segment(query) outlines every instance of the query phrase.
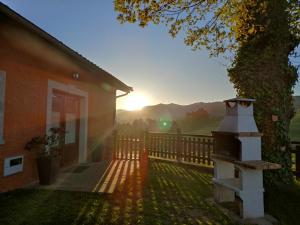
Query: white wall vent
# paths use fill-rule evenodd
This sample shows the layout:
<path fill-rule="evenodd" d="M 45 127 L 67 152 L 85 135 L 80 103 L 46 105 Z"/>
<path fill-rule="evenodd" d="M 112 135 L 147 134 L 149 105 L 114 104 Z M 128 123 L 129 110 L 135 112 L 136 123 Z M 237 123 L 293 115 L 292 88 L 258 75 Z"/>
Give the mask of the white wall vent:
<path fill-rule="evenodd" d="M 23 171 L 23 163 L 24 159 L 23 155 L 21 155 L 13 157 L 5 158 L 4 163 L 4 174 L 2 175 L 7 176 L 12 175 Z"/>

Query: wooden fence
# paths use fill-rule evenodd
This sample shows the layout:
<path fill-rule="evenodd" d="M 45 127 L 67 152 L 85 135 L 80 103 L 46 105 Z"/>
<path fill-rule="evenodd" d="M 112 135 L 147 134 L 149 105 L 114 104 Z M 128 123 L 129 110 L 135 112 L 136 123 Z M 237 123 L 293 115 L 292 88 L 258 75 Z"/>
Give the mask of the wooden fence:
<path fill-rule="evenodd" d="M 115 134 L 115 146 L 114 159 L 123 159 L 127 160 L 132 159 L 136 160 L 141 159 L 143 154 L 147 154 L 151 158 L 157 158 L 169 160 L 174 160 L 180 162 L 199 164 L 207 166 L 213 166 L 213 163 L 210 157 L 213 151 L 213 140 L 212 136 L 198 135 L 193 135 L 181 134 L 179 129 L 178 132 L 173 134 L 167 133 L 146 133 L 142 135 L 137 135 L 133 136 L 127 135 L 121 135 Z"/>
<path fill-rule="evenodd" d="M 146 147 L 149 158 L 159 158 L 171 160 L 175 160 L 180 162 L 184 162 L 204 165 L 212 167 L 213 163 L 210 157 L 213 151 L 213 140 L 212 136 L 200 135 L 192 135 L 182 134 L 179 132 L 174 134 L 158 133 L 149 133 L 146 137 Z"/>
<path fill-rule="evenodd" d="M 194 135 L 182 134 L 179 129 L 178 132 L 173 134 L 167 133 L 147 133 L 140 135 L 121 135 L 115 134 L 114 159 L 135 160 L 140 160 L 145 153 L 150 158 L 155 158 L 181 162 L 191 164 L 195 164 L 207 167 L 213 167 L 213 162 L 211 159 L 211 154 L 213 153 L 214 141 L 212 136 L 202 135 Z M 292 142 L 292 149 L 291 153 L 292 161 L 292 169 L 296 177 L 300 177 L 300 142 Z"/>
<path fill-rule="evenodd" d="M 115 134 L 114 139 L 114 150 L 115 148 L 114 155 L 114 159 L 134 160 L 138 160 L 142 158 L 142 155 L 145 151 L 144 135 L 121 135 Z"/>
<path fill-rule="evenodd" d="M 292 146 L 291 154 L 292 162 L 292 169 L 294 174 L 298 179 L 300 176 L 300 142 L 298 141 L 299 142 L 295 141 L 293 141 L 291 142 Z"/>

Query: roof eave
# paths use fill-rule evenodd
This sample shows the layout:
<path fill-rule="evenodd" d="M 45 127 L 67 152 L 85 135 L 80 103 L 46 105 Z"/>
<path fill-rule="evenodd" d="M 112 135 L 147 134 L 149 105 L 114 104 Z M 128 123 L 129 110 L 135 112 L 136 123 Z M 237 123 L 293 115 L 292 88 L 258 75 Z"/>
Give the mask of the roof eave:
<path fill-rule="evenodd" d="M 132 87 L 128 86 L 118 79 L 89 60 L 60 41 L 51 35 L 22 16 L 1 2 L 0 3 L 0 12 L 4 13 L 5 15 L 21 24 L 27 28 L 35 32 L 37 35 L 46 40 L 66 53 L 87 66 L 97 71 L 101 72 L 104 77 L 108 80 L 110 80 L 112 86 L 113 84 L 117 89 L 125 92 L 129 92 L 133 90 Z"/>

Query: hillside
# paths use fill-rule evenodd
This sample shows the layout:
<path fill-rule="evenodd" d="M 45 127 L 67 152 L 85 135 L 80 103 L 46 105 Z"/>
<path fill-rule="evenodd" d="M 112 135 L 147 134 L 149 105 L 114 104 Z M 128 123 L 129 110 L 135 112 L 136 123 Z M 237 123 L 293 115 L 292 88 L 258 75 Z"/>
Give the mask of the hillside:
<path fill-rule="evenodd" d="M 291 140 L 296 141 L 300 141 L 300 108 L 298 108 L 298 110 L 294 118 L 292 119 L 290 127 L 290 136 Z"/>
<path fill-rule="evenodd" d="M 165 117 L 176 120 L 185 117 L 186 113 L 189 113 L 197 110 L 201 108 L 205 109 L 211 117 L 222 117 L 225 112 L 225 107 L 223 102 L 213 102 L 209 103 L 200 102 L 187 105 L 181 105 L 172 103 L 170 104 L 160 104 L 156 105 L 148 106 L 139 111 L 135 111 L 117 110 L 117 119 L 118 123 L 131 122 L 136 119 L 156 119 L 156 120 L 160 118 Z M 295 108 L 298 109 L 300 108 L 300 96 L 295 96 L 294 98 L 295 104 Z"/>
<path fill-rule="evenodd" d="M 192 112 L 197 110 L 201 108 L 205 109 L 209 114 L 210 116 L 215 117 L 219 117 L 224 115 L 225 109 L 223 102 L 215 102 L 207 103 L 199 102 L 194 104 L 186 105 L 180 105 L 172 103 L 170 104 L 160 104 L 146 107 L 139 111 L 135 111 L 117 110 L 117 119 L 119 123 L 127 122 L 131 122 L 136 119 L 154 119 L 165 118 L 169 118 L 173 120 L 179 119 L 185 117 L 186 113 Z"/>

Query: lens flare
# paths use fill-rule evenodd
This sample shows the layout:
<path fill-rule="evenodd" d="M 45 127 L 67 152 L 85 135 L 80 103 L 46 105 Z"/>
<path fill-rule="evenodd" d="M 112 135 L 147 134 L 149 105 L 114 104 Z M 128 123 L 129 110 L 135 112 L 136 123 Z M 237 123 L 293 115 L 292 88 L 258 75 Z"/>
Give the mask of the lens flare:
<path fill-rule="evenodd" d="M 171 117 L 165 116 L 166 117 L 161 117 L 158 122 L 158 127 L 161 133 L 162 132 L 167 132 L 171 129 L 172 125 L 173 124 L 172 119 Z"/>
<path fill-rule="evenodd" d="M 129 111 L 139 110 L 146 106 L 150 104 L 150 98 L 146 95 L 142 93 L 137 93 L 133 92 L 135 93 L 130 93 L 130 94 L 126 96 L 119 100 L 121 101 L 120 103 L 121 107 L 119 107 Z"/>

